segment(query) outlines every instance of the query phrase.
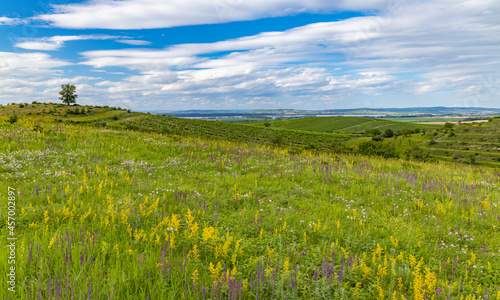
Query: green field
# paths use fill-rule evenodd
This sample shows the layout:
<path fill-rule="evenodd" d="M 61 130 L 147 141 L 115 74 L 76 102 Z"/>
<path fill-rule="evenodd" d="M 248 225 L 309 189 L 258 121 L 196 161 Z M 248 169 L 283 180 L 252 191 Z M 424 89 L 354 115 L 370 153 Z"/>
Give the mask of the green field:
<path fill-rule="evenodd" d="M 323 132 L 340 132 L 352 134 L 355 133 L 363 133 L 367 130 L 379 129 L 383 133 L 386 129 L 390 129 L 394 131 L 400 131 L 404 129 L 411 130 L 419 129 L 419 130 L 440 127 L 437 125 L 430 125 L 414 124 L 390 121 L 381 119 L 360 117 L 307 117 L 309 118 L 304 118 L 285 120 L 279 120 L 263 121 L 247 123 L 245 124 L 264 128 L 266 123 L 270 124 L 270 128 L 276 128 Z"/>
<path fill-rule="evenodd" d="M 234 141 L 224 140 L 223 129 L 233 125 L 219 122 L 189 120 L 178 122 L 176 118 L 141 116 L 135 119 L 106 119 L 106 124 L 42 120 L 33 116 L 22 117 L 15 122 L 0 121 L 0 189 L 2 197 L 2 239 L 16 237 L 14 293 L 7 289 L 11 284 L 5 279 L 0 282 L 1 298 L 22 299 L 435 299 L 500 299 L 499 174 L 494 169 L 441 162 L 429 163 L 325 152 L 319 149 L 291 153 L 285 144 L 276 149 L 266 141 L 247 143 L 249 131 L 237 138 L 229 128 L 227 133 Z M 406 144 L 409 139 L 425 141 L 427 135 L 409 135 L 383 141 Z M 209 138 L 197 137 L 195 131 L 202 131 L 200 124 L 205 124 L 205 133 L 221 125 Z M 13 256 L 9 248 L 2 246 L 1 257 Z M 471 125 L 467 133 L 488 134 Z M 1 270 L 8 270 L 7 258 L 0 261 Z M 491 122 L 486 132 L 495 133 L 495 122 Z M 250 130 L 258 128 L 240 125 Z"/>
<path fill-rule="evenodd" d="M 384 120 L 401 122 L 418 123 L 423 123 L 444 122 L 451 122 L 455 123 L 461 121 L 466 121 L 483 120 L 487 120 L 494 117 L 495 116 L 480 116 L 478 117 L 410 117 L 388 118 L 384 118 Z"/>

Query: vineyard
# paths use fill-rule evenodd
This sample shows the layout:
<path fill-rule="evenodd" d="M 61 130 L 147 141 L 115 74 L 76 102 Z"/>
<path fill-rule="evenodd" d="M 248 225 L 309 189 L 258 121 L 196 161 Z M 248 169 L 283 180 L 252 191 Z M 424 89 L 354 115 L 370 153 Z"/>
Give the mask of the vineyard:
<path fill-rule="evenodd" d="M 222 140 L 243 143 L 272 145 L 273 146 L 286 146 L 293 150 L 309 149 L 326 150 L 333 150 L 340 142 L 350 139 L 351 135 L 339 133 L 310 132 L 297 130 L 279 130 L 267 128 L 260 128 L 238 124 L 227 123 L 223 122 L 176 118 L 165 116 L 154 116 L 149 116 L 120 122 L 118 126 L 123 126 L 128 129 L 179 135 L 186 136 Z"/>
<path fill-rule="evenodd" d="M 432 129 L 440 127 L 436 125 L 428 125 L 408 123 L 391 121 L 373 118 L 359 117 L 310 117 L 308 118 L 304 118 L 285 120 L 263 121 L 247 123 L 250 125 L 262 127 L 269 123 L 271 128 L 278 128 L 302 130 L 308 131 L 329 132 L 341 132 L 350 134 L 355 133 L 363 133 L 367 130 L 379 129 L 382 132 L 388 129 L 395 131 L 400 131 L 405 129 L 410 130 L 421 129 Z"/>

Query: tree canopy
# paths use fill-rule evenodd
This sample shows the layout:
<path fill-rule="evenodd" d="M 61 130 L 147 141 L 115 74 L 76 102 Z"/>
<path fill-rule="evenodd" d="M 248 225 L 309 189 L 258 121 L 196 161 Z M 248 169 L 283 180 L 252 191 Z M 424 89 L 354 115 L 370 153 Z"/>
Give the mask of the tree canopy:
<path fill-rule="evenodd" d="M 72 103 L 76 103 L 76 98 L 79 96 L 75 93 L 76 91 L 76 87 L 73 85 L 68 84 L 64 84 L 60 87 L 62 87 L 62 90 L 58 93 L 62 96 L 58 99 L 60 100 L 65 104 L 69 105 Z"/>

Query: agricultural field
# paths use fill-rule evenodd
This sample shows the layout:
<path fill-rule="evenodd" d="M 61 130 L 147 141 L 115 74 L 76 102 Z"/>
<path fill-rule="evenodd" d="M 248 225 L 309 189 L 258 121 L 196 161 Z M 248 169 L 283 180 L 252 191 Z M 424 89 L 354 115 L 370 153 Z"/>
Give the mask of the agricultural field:
<path fill-rule="evenodd" d="M 313 149 L 327 151 L 331 151 L 342 142 L 354 137 L 352 135 L 339 133 L 312 132 L 300 130 L 281 130 L 273 128 L 261 128 L 240 124 L 192 119 L 175 118 L 166 116 L 146 115 L 140 118 L 128 119 L 124 120 L 112 125 L 128 129 L 173 134 L 177 135 L 221 140 L 252 144 L 261 144 L 286 147 L 294 151 L 301 151 L 304 149 Z"/>
<path fill-rule="evenodd" d="M 165 133 L 152 128 L 168 118 L 153 118 L 137 131 L 129 126 L 133 121 L 114 120 L 117 125 L 105 127 L 48 122 L 24 116 L 14 123 L 0 121 L 0 187 L 1 195 L 2 241 L 15 237 L 15 292 L 7 291 L 11 283 L 4 279 L 0 283 L 1 299 L 447 299 L 500 299 L 500 189 L 500 174 L 494 169 L 438 162 L 431 164 L 400 160 L 329 154 L 319 151 L 290 153 L 286 147 L 276 148 L 269 145 L 181 135 L 182 127 Z M 1 247 L 1 257 L 13 256 L 10 248 Z M 9 270 L 5 259 L 0 261 L 1 270 Z"/>
<path fill-rule="evenodd" d="M 329 132 L 341 132 L 349 134 L 358 133 L 363 133 L 367 130 L 379 129 L 382 132 L 388 129 L 395 131 L 400 131 L 404 129 L 411 130 L 420 129 L 418 130 L 427 129 L 438 128 L 438 125 L 429 125 L 390 121 L 381 119 L 361 117 L 310 117 L 306 118 L 286 120 L 279 120 L 252 122 L 246 124 L 261 127 L 265 127 L 267 122 L 269 127 L 274 128 L 292 129 L 308 131 Z"/>
<path fill-rule="evenodd" d="M 467 116 L 461 117 L 410 117 L 388 118 L 384 118 L 384 120 L 403 122 L 429 124 L 434 124 L 441 123 L 443 124 L 447 122 L 456 123 L 460 122 L 463 123 L 482 122 L 487 121 L 495 116 L 491 115 L 491 116 L 487 116 L 465 117 Z"/>

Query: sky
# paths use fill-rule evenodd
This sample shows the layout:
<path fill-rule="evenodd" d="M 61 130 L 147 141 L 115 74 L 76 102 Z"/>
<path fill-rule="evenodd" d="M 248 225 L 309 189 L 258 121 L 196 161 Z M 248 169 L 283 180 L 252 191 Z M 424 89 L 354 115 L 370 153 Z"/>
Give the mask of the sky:
<path fill-rule="evenodd" d="M 309 109 L 423 107 L 435 106 L 500 108 L 500 0 L 488 0 L 257 0 L 25 0 L 21 1 L 4 1 L 0 7 L 0 104 L 42 102 L 57 102 L 62 84 L 75 84 L 78 96 L 77 103 L 84 105 L 106 105 L 142 111 L 154 110 L 225 109 Z"/>

